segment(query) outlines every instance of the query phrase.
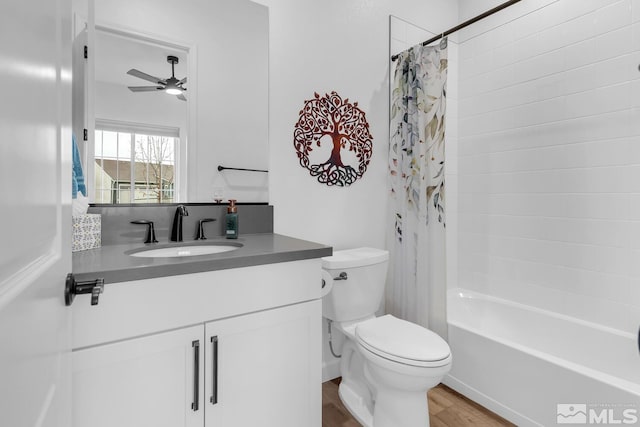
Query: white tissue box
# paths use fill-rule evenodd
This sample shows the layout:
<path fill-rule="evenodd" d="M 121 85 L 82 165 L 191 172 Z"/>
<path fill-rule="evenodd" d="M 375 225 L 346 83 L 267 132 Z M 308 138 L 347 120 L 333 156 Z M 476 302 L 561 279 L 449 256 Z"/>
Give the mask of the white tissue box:
<path fill-rule="evenodd" d="M 87 250 L 101 247 L 101 214 L 84 214 L 82 215 L 72 215 L 72 229 L 73 233 L 72 240 L 72 252 Z"/>

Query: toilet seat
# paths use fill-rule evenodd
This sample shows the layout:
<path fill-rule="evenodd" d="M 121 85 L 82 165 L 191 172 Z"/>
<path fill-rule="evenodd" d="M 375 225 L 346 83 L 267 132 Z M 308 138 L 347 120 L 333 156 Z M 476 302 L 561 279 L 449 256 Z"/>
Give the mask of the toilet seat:
<path fill-rule="evenodd" d="M 355 328 L 355 335 L 358 343 L 365 349 L 378 356 L 397 363 L 418 367 L 439 367 L 449 364 L 451 360 L 451 355 L 449 346 L 441 337 L 429 330 L 413 323 L 399 319 L 391 315 L 386 315 L 358 323 Z"/>

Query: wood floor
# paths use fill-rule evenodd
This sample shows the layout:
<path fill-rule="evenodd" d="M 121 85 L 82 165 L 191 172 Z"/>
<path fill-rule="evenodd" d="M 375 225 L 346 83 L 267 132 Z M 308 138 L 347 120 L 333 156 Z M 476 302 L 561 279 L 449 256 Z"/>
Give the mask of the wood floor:
<path fill-rule="evenodd" d="M 509 426 L 515 426 L 492 412 L 444 385 L 440 384 L 428 392 L 430 419 L 431 427 L 459 427 L 472 426 L 476 427 Z M 338 395 L 338 386 L 340 382 L 340 378 L 324 383 L 322 392 L 323 398 L 323 412 L 322 427 L 360 427 L 359 423 L 354 419 L 343 405 Z"/>

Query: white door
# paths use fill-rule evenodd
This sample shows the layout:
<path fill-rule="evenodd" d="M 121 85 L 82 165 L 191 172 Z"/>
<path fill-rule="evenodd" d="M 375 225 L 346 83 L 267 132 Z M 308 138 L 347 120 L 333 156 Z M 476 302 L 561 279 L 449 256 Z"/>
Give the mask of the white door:
<path fill-rule="evenodd" d="M 4 3 L 0 17 L 0 81 L 4 82 L 0 104 L 0 227 L 0 425 L 15 427 L 49 426 L 64 427 L 69 426 L 70 404 L 69 350 L 70 346 L 70 309 L 65 307 L 63 295 L 65 275 L 71 271 L 70 157 L 71 149 L 71 85 L 70 66 L 71 44 L 70 26 L 71 8 L 69 0 L 29 0 Z"/>
<path fill-rule="evenodd" d="M 200 325 L 164 333 L 73 351 L 73 388 L 74 402 L 72 427 L 202 427 L 204 422 L 203 371 L 204 348 L 203 344 L 204 328 Z"/>
<path fill-rule="evenodd" d="M 205 427 L 245 427 L 250 426 L 273 427 L 319 427 L 321 422 L 321 301 L 317 300 L 310 302 L 212 322 L 206 324 L 205 401 L 206 408 Z"/>

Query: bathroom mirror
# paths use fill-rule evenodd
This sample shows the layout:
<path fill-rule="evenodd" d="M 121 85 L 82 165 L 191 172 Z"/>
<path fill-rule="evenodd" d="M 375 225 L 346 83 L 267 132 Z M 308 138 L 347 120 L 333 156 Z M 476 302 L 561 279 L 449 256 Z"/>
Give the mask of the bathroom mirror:
<path fill-rule="evenodd" d="M 95 178 L 98 185 L 91 185 L 94 203 L 212 202 L 216 198 L 234 198 L 241 202 L 268 202 L 267 173 L 230 170 L 219 171 L 218 166 L 268 171 L 268 8 L 248 0 L 187 0 L 180 2 L 165 0 L 111 0 L 94 2 L 95 34 L 95 94 L 93 115 L 95 155 L 101 159 L 87 168 L 87 175 Z M 181 96 L 169 95 L 147 76 L 155 76 L 165 80 L 173 75 L 179 81 L 183 80 L 185 90 Z M 152 88 L 130 90 L 128 86 Z"/>

